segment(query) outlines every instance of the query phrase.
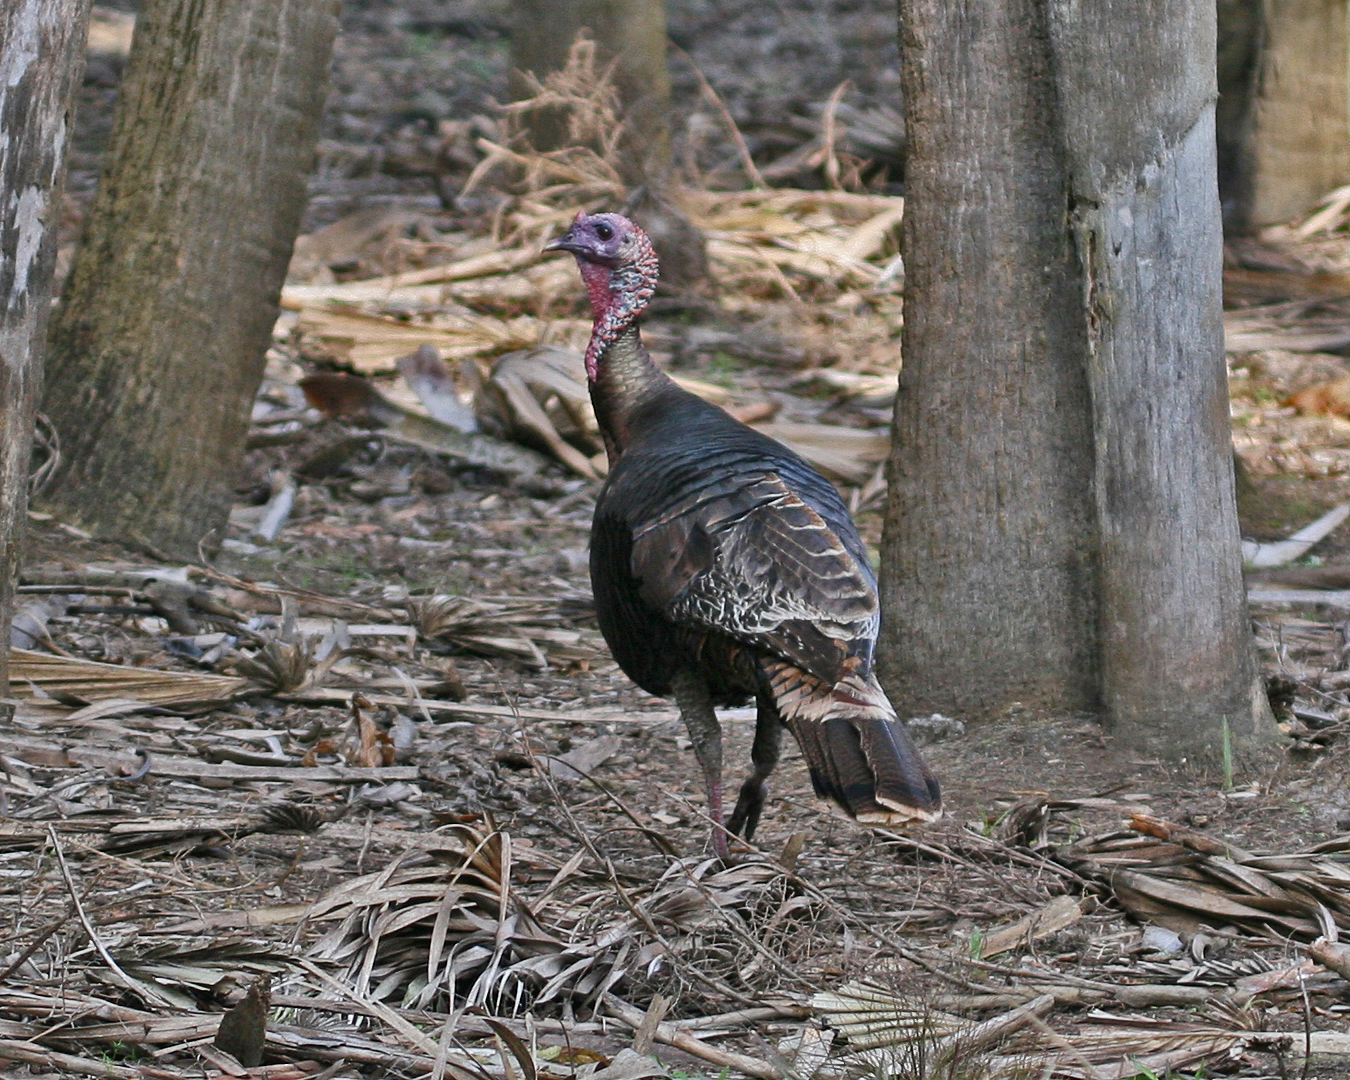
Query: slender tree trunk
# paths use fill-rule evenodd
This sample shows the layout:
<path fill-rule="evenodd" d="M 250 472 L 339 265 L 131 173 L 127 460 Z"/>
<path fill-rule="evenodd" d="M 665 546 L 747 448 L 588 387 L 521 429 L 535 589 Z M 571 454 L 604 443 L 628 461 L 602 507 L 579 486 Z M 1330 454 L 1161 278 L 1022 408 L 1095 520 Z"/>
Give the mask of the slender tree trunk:
<path fill-rule="evenodd" d="M 0 699 L 8 693 L 7 668 L 12 598 L 24 521 L 34 412 L 39 391 L 54 264 L 64 158 L 70 133 L 73 96 L 83 70 L 83 51 L 90 9 L 89 0 L 11 0 L 0 7 Z"/>
<path fill-rule="evenodd" d="M 221 537 L 288 260 L 303 209 L 337 25 L 337 0 L 145 0 L 119 100 L 107 165 L 53 326 L 45 407 L 60 435 L 64 460 L 44 501 L 53 511 L 95 533 L 138 540 L 177 555 L 194 556 L 200 543 L 212 548 Z"/>
<path fill-rule="evenodd" d="M 664 178 L 670 163 L 670 82 L 666 58 L 667 28 L 665 0 L 513 0 L 514 20 L 512 39 L 512 97 L 524 97 L 528 87 L 520 75 L 528 71 L 540 78 L 564 67 L 569 50 L 579 32 L 587 29 L 596 41 L 599 60 L 606 64 L 616 61 L 614 79 L 622 105 L 627 132 L 625 160 L 630 170 L 624 179 L 633 185 Z M 557 116 L 542 112 L 534 121 L 531 134 L 537 148 L 550 150 L 566 143 L 566 122 Z"/>
<path fill-rule="evenodd" d="M 906 327 L 883 561 L 882 674 L 902 712 L 996 713 L 1015 700 L 1062 711 L 1101 708 L 1121 745 L 1176 757 L 1218 753 L 1224 726 L 1239 744 L 1267 738 L 1241 577 L 1222 347 L 1220 219 L 1215 175 L 1213 10 L 1199 0 L 1079 5 L 1057 0 L 904 0 L 901 7 L 902 74 L 907 112 Z"/>
<path fill-rule="evenodd" d="M 1329 190 L 1350 183 L 1350 11 L 1345 0 L 1219 0 L 1219 122 L 1220 182 L 1229 226 L 1239 231 L 1287 221 L 1305 214 Z"/>

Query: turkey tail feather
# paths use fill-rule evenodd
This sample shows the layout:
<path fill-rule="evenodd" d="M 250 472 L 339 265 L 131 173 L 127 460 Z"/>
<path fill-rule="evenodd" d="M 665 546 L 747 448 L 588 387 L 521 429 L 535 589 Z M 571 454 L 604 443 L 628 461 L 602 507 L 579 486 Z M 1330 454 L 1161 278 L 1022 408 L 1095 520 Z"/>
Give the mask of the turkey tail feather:
<path fill-rule="evenodd" d="M 817 794 L 839 805 L 849 816 L 865 824 L 894 825 L 939 819 L 942 812 L 939 785 L 874 676 L 851 673 L 833 687 L 792 665 L 777 661 L 764 663 L 761 668 L 780 716 L 796 737 L 808 765 Z"/>

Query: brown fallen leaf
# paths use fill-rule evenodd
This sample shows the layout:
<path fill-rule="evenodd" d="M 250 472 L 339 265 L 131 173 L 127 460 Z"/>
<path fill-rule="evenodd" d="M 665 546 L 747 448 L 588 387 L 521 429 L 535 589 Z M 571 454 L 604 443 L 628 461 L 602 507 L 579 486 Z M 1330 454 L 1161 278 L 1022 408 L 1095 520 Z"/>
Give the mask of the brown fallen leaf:
<path fill-rule="evenodd" d="M 377 768 L 393 765 L 396 757 L 396 749 L 390 736 L 376 725 L 373 715 L 374 706 L 360 693 L 352 695 L 351 709 L 357 729 L 359 745 L 352 756 L 352 765 Z"/>
<path fill-rule="evenodd" d="M 230 1054 L 248 1069 L 261 1065 L 265 1046 L 268 1009 L 270 1005 L 270 978 L 263 976 L 249 988 L 243 999 L 224 1014 L 213 1043 L 215 1047 Z"/>

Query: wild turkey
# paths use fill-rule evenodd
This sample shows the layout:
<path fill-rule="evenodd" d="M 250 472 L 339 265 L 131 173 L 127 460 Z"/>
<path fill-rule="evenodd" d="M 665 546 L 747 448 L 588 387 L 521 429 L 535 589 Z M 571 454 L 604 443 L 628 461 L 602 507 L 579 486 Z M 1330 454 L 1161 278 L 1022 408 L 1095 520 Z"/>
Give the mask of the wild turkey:
<path fill-rule="evenodd" d="M 675 697 L 705 776 L 715 853 L 728 857 L 727 830 L 752 838 L 765 801 L 765 780 L 777 764 L 781 727 L 789 727 L 804 753 L 816 792 L 862 823 L 886 825 L 935 820 L 941 813 L 939 787 L 871 672 L 880 609 L 864 546 L 835 488 L 795 453 L 678 386 L 656 367 L 641 342 L 637 322 L 658 284 L 658 261 L 643 230 L 618 214 L 577 215 L 569 231 L 546 248 L 574 253 L 591 301 L 595 323 L 584 363 L 611 470 L 595 507 L 589 563 L 600 628 L 622 670 L 648 693 Z M 740 704 L 753 696 L 758 704 L 751 773 L 743 785 L 727 829 L 723 829 L 721 730 L 713 706 Z"/>

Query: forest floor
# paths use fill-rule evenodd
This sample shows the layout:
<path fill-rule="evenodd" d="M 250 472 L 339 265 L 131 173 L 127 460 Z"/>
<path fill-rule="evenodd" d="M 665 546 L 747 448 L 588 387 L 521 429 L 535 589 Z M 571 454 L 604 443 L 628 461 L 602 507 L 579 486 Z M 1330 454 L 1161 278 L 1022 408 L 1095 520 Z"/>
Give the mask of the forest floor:
<path fill-rule="evenodd" d="M 217 556 L 188 566 L 34 513 L 21 581 L 16 725 L 0 745 L 0 878 L 8 881 L 0 1012 L 0 1076 L 219 1076 L 687 1077 L 985 1076 L 1350 1075 L 1350 951 L 1334 939 L 1350 927 L 1350 676 L 1346 671 L 1350 530 L 1335 532 L 1296 564 L 1253 575 L 1253 619 L 1282 720 L 1277 751 L 1223 773 L 1129 758 L 1091 716 L 1040 715 L 1014 701 L 989 723 L 922 717 L 913 726 L 944 786 L 945 820 L 910 835 L 856 828 L 816 800 L 795 747 L 787 746 L 757 838 L 724 868 L 708 857 L 702 786 L 674 708 L 635 689 L 611 661 L 594 624 L 585 561 L 599 447 L 571 373 L 531 346 L 580 347 L 588 328 L 571 261 L 537 254 L 575 206 L 624 195 L 603 160 L 581 162 L 572 188 L 547 193 L 504 158 L 467 194 L 464 181 L 503 134 L 491 101 L 505 93 L 505 6 L 390 2 L 349 6 L 306 234 L 297 249 L 229 532 Z M 896 86 L 888 14 L 790 3 L 772 35 L 755 30 L 758 5 L 672 5 L 672 34 L 716 86 L 776 190 L 745 192 L 733 150 L 687 73 L 676 76 L 681 118 L 701 180 L 680 201 L 708 238 L 713 286 L 702 295 L 660 298 L 645 331 L 656 355 L 692 387 L 794 444 L 838 481 L 870 545 L 880 542 L 881 477 L 897 362 L 903 277 L 893 256 L 901 205 L 885 167 L 863 167 L 851 192 L 825 189 L 830 154 L 848 176 L 848 143 L 822 141 L 820 115 L 848 54 L 873 75 L 843 100 L 859 111 L 882 105 Z M 1350 495 L 1350 198 L 1305 221 L 1229 248 L 1227 320 L 1235 445 L 1244 464 L 1243 531 L 1254 542 L 1281 539 Z M 106 134 L 121 61 L 113 44 L 92 57 L 66 224 L 72 244 Z M 487 448 L 532 446 L 510 474 L 466 463 L 464 442 L 424 419 L 446 397 L 475 413 Z M 748 761 L 752 711 L 724 711 L 731 774 Z M 806 56 L 813 82 L 774 83 L 775 60 Z M 380 428 L 333 415 L 357 386 Z M 396 363 L 428 343 L 448 365 Z"/>

